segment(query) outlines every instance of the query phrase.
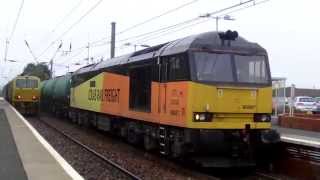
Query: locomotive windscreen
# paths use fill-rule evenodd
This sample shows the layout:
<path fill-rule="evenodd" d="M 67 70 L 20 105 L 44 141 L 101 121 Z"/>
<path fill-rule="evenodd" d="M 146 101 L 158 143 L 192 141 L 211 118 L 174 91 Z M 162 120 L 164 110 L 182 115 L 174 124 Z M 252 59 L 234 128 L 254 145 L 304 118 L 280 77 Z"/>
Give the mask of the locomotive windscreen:
<path fill-rule="evenodd" d="M 196 72 L 195 77 L 198 81 L 209 82 L 215 82 L 238 83 L 245 83 L 264 84 L 268 84 L 270 80 L 269 73 L 265 56 L 249 55 L 223 54 L 218 54 L 206 52 L 194 52 L 193 58 Z"/>
<path fill-rule="evenodd" d="M 38 81 L 33 79 L 17 79 L 16 82 L 16 87 L 19 88 L 37 88 L 38 86 Z"/>

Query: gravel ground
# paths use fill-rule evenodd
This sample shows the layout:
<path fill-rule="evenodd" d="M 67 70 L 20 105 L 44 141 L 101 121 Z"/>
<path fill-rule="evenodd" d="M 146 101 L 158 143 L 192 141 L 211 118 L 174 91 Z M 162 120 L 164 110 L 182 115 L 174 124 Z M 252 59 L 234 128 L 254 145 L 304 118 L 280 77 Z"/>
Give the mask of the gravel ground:
<path fill-rule="evenodd" d="M 57 152 L 63 156 L 78 173 L 88 180 L 94 180 L 117 179 L 129 179 L 116 169 L 86 150 L 72 141 L 66 138 L 51 128 L 44 124 L 39 122 L 39 120 L 32 118 L 28 118 L 28 120 L 35 128 L 53 147 Z"/>
<path fill-rule="evenodd" d="M 184 168 L 170 161 L 153 154 L 145 152 L 142 148 L 137 148 L 121 141 L 120 138 L 114 137 L 106 133 L 88 128 L 80 127 L 66 120 L 62 120 L 42 115 L 41 120 L 49 123 L 93 149 L 107 158 L 113 161 L 143 179 L 166 179 L 170 180 L 189 179 L 187 180 L 196 179 L 216 179 L 216 178 Z M 83 150 L 79 150 L 79 146 L 69 145 L 70 143 L 65 138 L 57 137 L 56 132 L 54 133 L 52 129 L 48 129 L 43 123 L 39 123 L 39 120 L 32 118 L 28 118 L 29 121 L 48 141 L 77 171 L 87 179 L 118 179 L 124 177 L 119 177 L 119 173 L 116 173 L 105 166 L 103 161 L 95 157 L 93 157 Z"/>

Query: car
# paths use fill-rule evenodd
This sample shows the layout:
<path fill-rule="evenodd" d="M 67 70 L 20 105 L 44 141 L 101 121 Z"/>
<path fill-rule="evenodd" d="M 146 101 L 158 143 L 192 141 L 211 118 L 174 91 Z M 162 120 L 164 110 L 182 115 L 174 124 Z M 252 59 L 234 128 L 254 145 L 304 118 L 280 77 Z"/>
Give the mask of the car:
<path fill-rule="evenodd" d="M 294 101 L 294 106 L 295 110 L 299 111 L 308 112 L 306 111 L 316 112 L 317 110 L 317 104 L 315 99 L 311 97 L 305 96 L 297 96 Z"/>
<path fill-rule="evenodd" d="M 314 98 L 317 104 L 317 113 L 320 113 L 320 97 L 316 97 Z"/>

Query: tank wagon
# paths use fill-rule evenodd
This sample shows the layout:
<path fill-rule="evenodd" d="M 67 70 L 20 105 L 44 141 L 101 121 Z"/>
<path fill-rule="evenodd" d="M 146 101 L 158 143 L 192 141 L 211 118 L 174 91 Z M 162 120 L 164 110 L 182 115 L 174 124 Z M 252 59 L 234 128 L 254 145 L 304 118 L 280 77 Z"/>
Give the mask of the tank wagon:
<path fill-rule="evenodd" d="M 127 139 L 128 143 L 137 144 L 142 143 L 147 150 L 157 150 L 164 155 L 174 157 L 192 157 L 202 165 L 211 166 L 230 166 L 242 164 L 240 162 L 253 163 L 259 150 L 279 140 L 278 134 L 270 129 L 271 125 L 272 95 L 271 79 L 267 53 L 265 49 L 238 36 L 237 32 L 228 31 L 224 32 L 209 32 L 190 36 L 152 47 L 126 55 L 83 67 L 72 74 L 71 81 L 69 117 L 80 124 L 90 124 L 98 128 L 115 133 Z"/>
<path fill-rule="evenodd" d="M 70 87 L 71 83 L 70 84 L 71 78 L 71 73 L 68 73 L 68 74 L 61 76 L 42 82 L 41 93 L 41 94 L 43 98 L 41 102 L 43 109 L 50 112 L 67 117 L 69 108 Z"/>
<path fill-rule="evenodd" d="M 40 91 L 39 87 L 40 81 L 41 80 L 37 77 L 33 76 L 18 76 L 12 80 L 5 85 L 3 89 L 3 94 L 6 100 L 11 104 L 20 112 L 23 114 L 37 114 L 39 109 Z"/>

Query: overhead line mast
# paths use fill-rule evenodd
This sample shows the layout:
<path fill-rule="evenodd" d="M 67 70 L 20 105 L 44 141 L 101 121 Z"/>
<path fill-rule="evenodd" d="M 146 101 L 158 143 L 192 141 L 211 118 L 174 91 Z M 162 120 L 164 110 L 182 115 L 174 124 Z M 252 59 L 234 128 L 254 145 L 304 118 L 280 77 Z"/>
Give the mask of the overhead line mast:
<path fill-rule="evenodd" d="M 115 54 L 115 35 L 116 37 L 115 32 L 116 24 L 117 23 L 113 22 L 111 24 L 111 53 L 110 57 L 113 58 L 114 58 Z"/>
<path fill-rule="evenodd" d="M 57 53 L 61 48 L 62 46 L 62 42 L 61 42 L 54 54 L 50 61 L 50 76 L 51 80 L 53 77 L 53 61 Z"/>
<path fill-rule="evenodd" d="M 8 60 L 7 59 L 7 57 L 9 49 L 9 45 L 12 38 L 16 29 L 17 24 L 21 14 L 23 6 L 24 6 L 24 0 L 22 0 L 19 8 L 18 13 L 15 20 L 12 31 L 11 32 L 9 38 L 6 39 L 5 52 L 5 54 L 4 61 Z"/>
<path fill-rule="evenodd" d="M 30 53 L 33 57 L 35 62 L 38 63 L 39 63 L 35 55 L 31 49 L 31 48 L 26 40 L 25 39 L 25 43 Z"/>

